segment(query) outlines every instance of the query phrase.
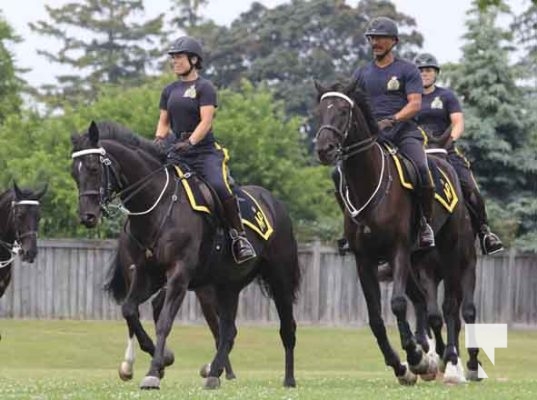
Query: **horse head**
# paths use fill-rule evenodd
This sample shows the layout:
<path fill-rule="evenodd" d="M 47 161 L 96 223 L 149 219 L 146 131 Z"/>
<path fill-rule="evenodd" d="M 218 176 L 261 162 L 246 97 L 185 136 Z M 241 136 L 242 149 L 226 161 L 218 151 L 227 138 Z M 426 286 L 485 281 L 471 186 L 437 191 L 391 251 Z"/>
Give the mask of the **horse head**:
<path fill-rule="evenodd" d="M 37 255 L 37 235 L 40 218 L 40 200 L 47 191 L 47 184 L 40 190 L 36 192 L 26 189 L 20 189 L 14 181 L 13 186 L 13 191 L 15 196 L 11 206 L 13 215 L 13 221 L 15 232 L 15 237 L 20 246 L 19 253 L 23 261 L 32 263 Z"/>
<path fill-rule="evenodd" d="M 96 123 L 93 120 L 90 124 L 87 134 L 82 135 L 74 134 L 71 136 L 72 148 L 72 155 L 71 174 L 77 185 L 79 193 L 78 211 L 80 222 L 89 228 L 96 227 L 101 213 L 102 199 L 104 193 L 103 182 L 103 158 L 106 154 L 106 150 L 99 146 L 99 138 L 100 134 L 99 129 Z"/>
<path fill-rule="evenodd" d="M 333 84 L 330 88 L 326 88 L 316 81 L 315 82 L 318 97 L 320 126 L 315 136 L 315 149 L 319 159 L 324 165 L 333 165 L 339 160 L 346 159 L 348 153 L 356 154 L 369 146 L 378 131 L 364 94 L 357 90 L 357 82 L 354 81 L 347 85 L 339 83 Z"/>
<path fill-rule="evenodd" d="M 103 122 L 97 123 L 92 120 L 86 133 L 82 134 L 75 134 L 71 135 L 72 149 L 72 156 L 71 174 L 77 185 L 79 193 L 79 205 L 78 209 L 80 222 L 89 228 L 96 227 L 102 212 L 106 210 L 113 197 L 132 199 L 125 194 L 131 191 L 135 194 L 139 191 L 132 187 L 138 185 L 138 189 L 155 184 L 149 175 L 156 170 L 162 170 L 161 155 L 157 147 L 150 141 L 137 136 L 127 128 L 113 122 Z M 144 183 L 139 184 L 143 179 Z"/>

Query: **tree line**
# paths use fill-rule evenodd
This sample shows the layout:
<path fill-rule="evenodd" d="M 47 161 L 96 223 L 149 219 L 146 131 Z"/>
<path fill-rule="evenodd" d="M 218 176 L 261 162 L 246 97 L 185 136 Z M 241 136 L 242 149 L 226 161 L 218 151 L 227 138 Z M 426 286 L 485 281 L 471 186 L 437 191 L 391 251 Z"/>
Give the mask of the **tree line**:
<path fill-rule="evenodd" d="M 397 22 L 401 33 L 397 53 L 410 60 L 421 50 L 423 38 L 413 17 L 400 12 L 391 1 L 361 0 L 353 7 L 344 0 L 296 0 L 271 8 L 255 3 L 228 26 L 219 25 L 201 14 L 210 0 L 170 0 L 170 8 L 153 19 L 144 19 L 144 0 L 81 0 L 68 2 L 56 8 L 46 6 L 48 19 L 31 22 L 30 27 L 36 34 L 56 39 L 57 47 L 38 51 L 44 61 L 71 67 L 72 73 L 57 75 L 55 83 L 31 88 L 21 77 L 24 71 L 16 64 L 11 50 L 21 39 L 0 12 L 0 184 L 5 188 L 13 178 L 22 184 L 34 185 L 47 180 L 51 188 L 44 204 L 43 235 L 48 237 L 115 236 L 122 222 L 112 218 L 93 233 L 77 226 L 76 189 L 69 175 L 70 133 L 86 128 L 90 120 L 112 119 L 122 123 L 148 138 L 152 138 L 158 116 L 158 101 L 162 88 L 173 80 L 166 55 L 167 46 L 179 35 L 188 34 L 199 38 L 204 46 L 204 74 L 220 88 L 220 105 L 215 124 L 216 136 L 230 149 L 232 173 L 239 182 L 264 185 L 287 203 L 302 239 L 320 238 L 328 241 L 340 234 L 342 217 L 333 198 L 329 170 L 316 164 L 311 151 L 311 139 L 316 127 L 314 78 L 327 83 L 349 78 L 355 68 L 371 59 L 370 50 L 363 34 L 369 20 L 376 16 L 388 16 Z M 528 250 L 537 251 L 537 117 L 534 111 L 537 105 L 537 5 L 531 1 L 521 15 L 513 15 L 503 1 L 474 0 L 467 17 L 461 62 L 443 66 L 439 84 L 450 86 L 461 98 L 466 121 L 466 130 L 460 142 L 472 164 L 479 184 L 487 199 L 491 223 L 507 243 Z M 497 20 L 504 15 L 510 16 L 513 26 L 502 28 Z M 509 58 L 516 45 L 520 57 L 514 65 Z"/>

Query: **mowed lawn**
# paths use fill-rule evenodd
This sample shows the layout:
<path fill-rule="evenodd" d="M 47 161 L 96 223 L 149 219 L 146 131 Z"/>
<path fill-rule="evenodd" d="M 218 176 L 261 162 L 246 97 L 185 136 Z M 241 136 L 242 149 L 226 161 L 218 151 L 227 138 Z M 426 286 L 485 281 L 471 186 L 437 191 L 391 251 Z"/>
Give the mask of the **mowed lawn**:
<path fill-rule="evenodd" d="M 479 383 L 471 383 L 458 386 L 447 386 L 438 381 L 430 383 L 419 381 L 415 387 L 401 387 L 394 378 L 391 370 L 385 367 L 375 341 L 368 328 L 332 328 L 299 326 L 296 353 L 297 389 L 284 389 L 281 385 L 283 378 L 283 354 L 277 326 L 239 326 L 239 332 L 231 358 L 238 379 L 233 381 L 222 380 L 222 387 L 216 391 L 203 390 L 203 381 L 198 374 L 199 367 L 213 357 L 212 339 L 206 326 L 189 326 L 175 325 L 168 344 L 175 353 L 176 363 L 167 370 L 159 391 L 140 391 L 137 386 L 149 367 L 149 357 L 137 349 L 134 381 L 124 383 L 118 379 L 117 368 L 123 356 L 126 342 L 126 328 L 122 322 L 65 321 L 16 321 L 2 319 L 0 323 L 0 399 L 283 399 L 317 399 L 328 400 L 353 399 L 537 399 L 537 331 L 508 331 L 508 349 L 496 349 L 496 365 L 492 365 L 483 352 L 480 357 L 489 378 Z M 393 330 L 389 332 L 393 343 L 399 350 L 399 341 Z M 149 330 L 153 335 L 153 324 L 147 323 Z"/>

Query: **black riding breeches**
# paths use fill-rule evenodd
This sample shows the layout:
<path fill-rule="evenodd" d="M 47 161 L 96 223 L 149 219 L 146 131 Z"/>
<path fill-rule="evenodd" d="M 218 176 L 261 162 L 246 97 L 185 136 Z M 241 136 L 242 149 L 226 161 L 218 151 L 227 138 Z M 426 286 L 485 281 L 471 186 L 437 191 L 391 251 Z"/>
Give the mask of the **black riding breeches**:
<path fill-rule="evenodd" d="M 433 185 L 432 177 L 429 170 L 425 149 L 426 135 L 421 131 L 419 129 L 415 123 L 411 121 L 405 121 L 396 124 L 393 128 L 383 131 L 381 135 L 389 140 L 398 147 L 399 151 L 408 158 L 413 161 L 418 171 L 419 179 L 419 185 L 422 187 L 432 187 Z"/>
<path fill-rule="evenodd" d="M 216 143 L 211 143 L 193 147 L 185 153 L 180 155 L 180 159 L 186 163 L 191 168 L 209 183 L 217 193 L 222 202 L 234 195 L 233 194 L 229 180 L 229 171 L 227 165 L 229 158 L 227 150 Z"/>

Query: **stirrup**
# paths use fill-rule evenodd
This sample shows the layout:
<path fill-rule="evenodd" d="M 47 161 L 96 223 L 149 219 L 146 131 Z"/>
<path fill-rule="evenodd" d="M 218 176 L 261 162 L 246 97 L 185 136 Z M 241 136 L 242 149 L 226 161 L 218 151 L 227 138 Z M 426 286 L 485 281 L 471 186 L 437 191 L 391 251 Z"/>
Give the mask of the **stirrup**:
<path fill-rule="evenodd" d="M 435 243 L 434 232 L 432 228 L 428 223 L 424 221 L 420 225 L 418 236 L 418 248 L 425 249 L 435 247 Z"/>
<path fill-rule="evenodd" d="M 252 259 L 256 257 L 256 253 L 255 250 L 243 232 L 239 233 L 236 229 L 231 229 L 230 234 L 232 241 L 231 245 L 232 255 L 234 260 L 237 264 L 241 264 Z"/>
<path fill-rule="evenodd" d="M 484 255 L 491 255 L 496 254 L 504 250 L 503 244 L 497 235 L 493 233 L 489 231 L 480 235 L 480 243 L 483 256 Z"/>

